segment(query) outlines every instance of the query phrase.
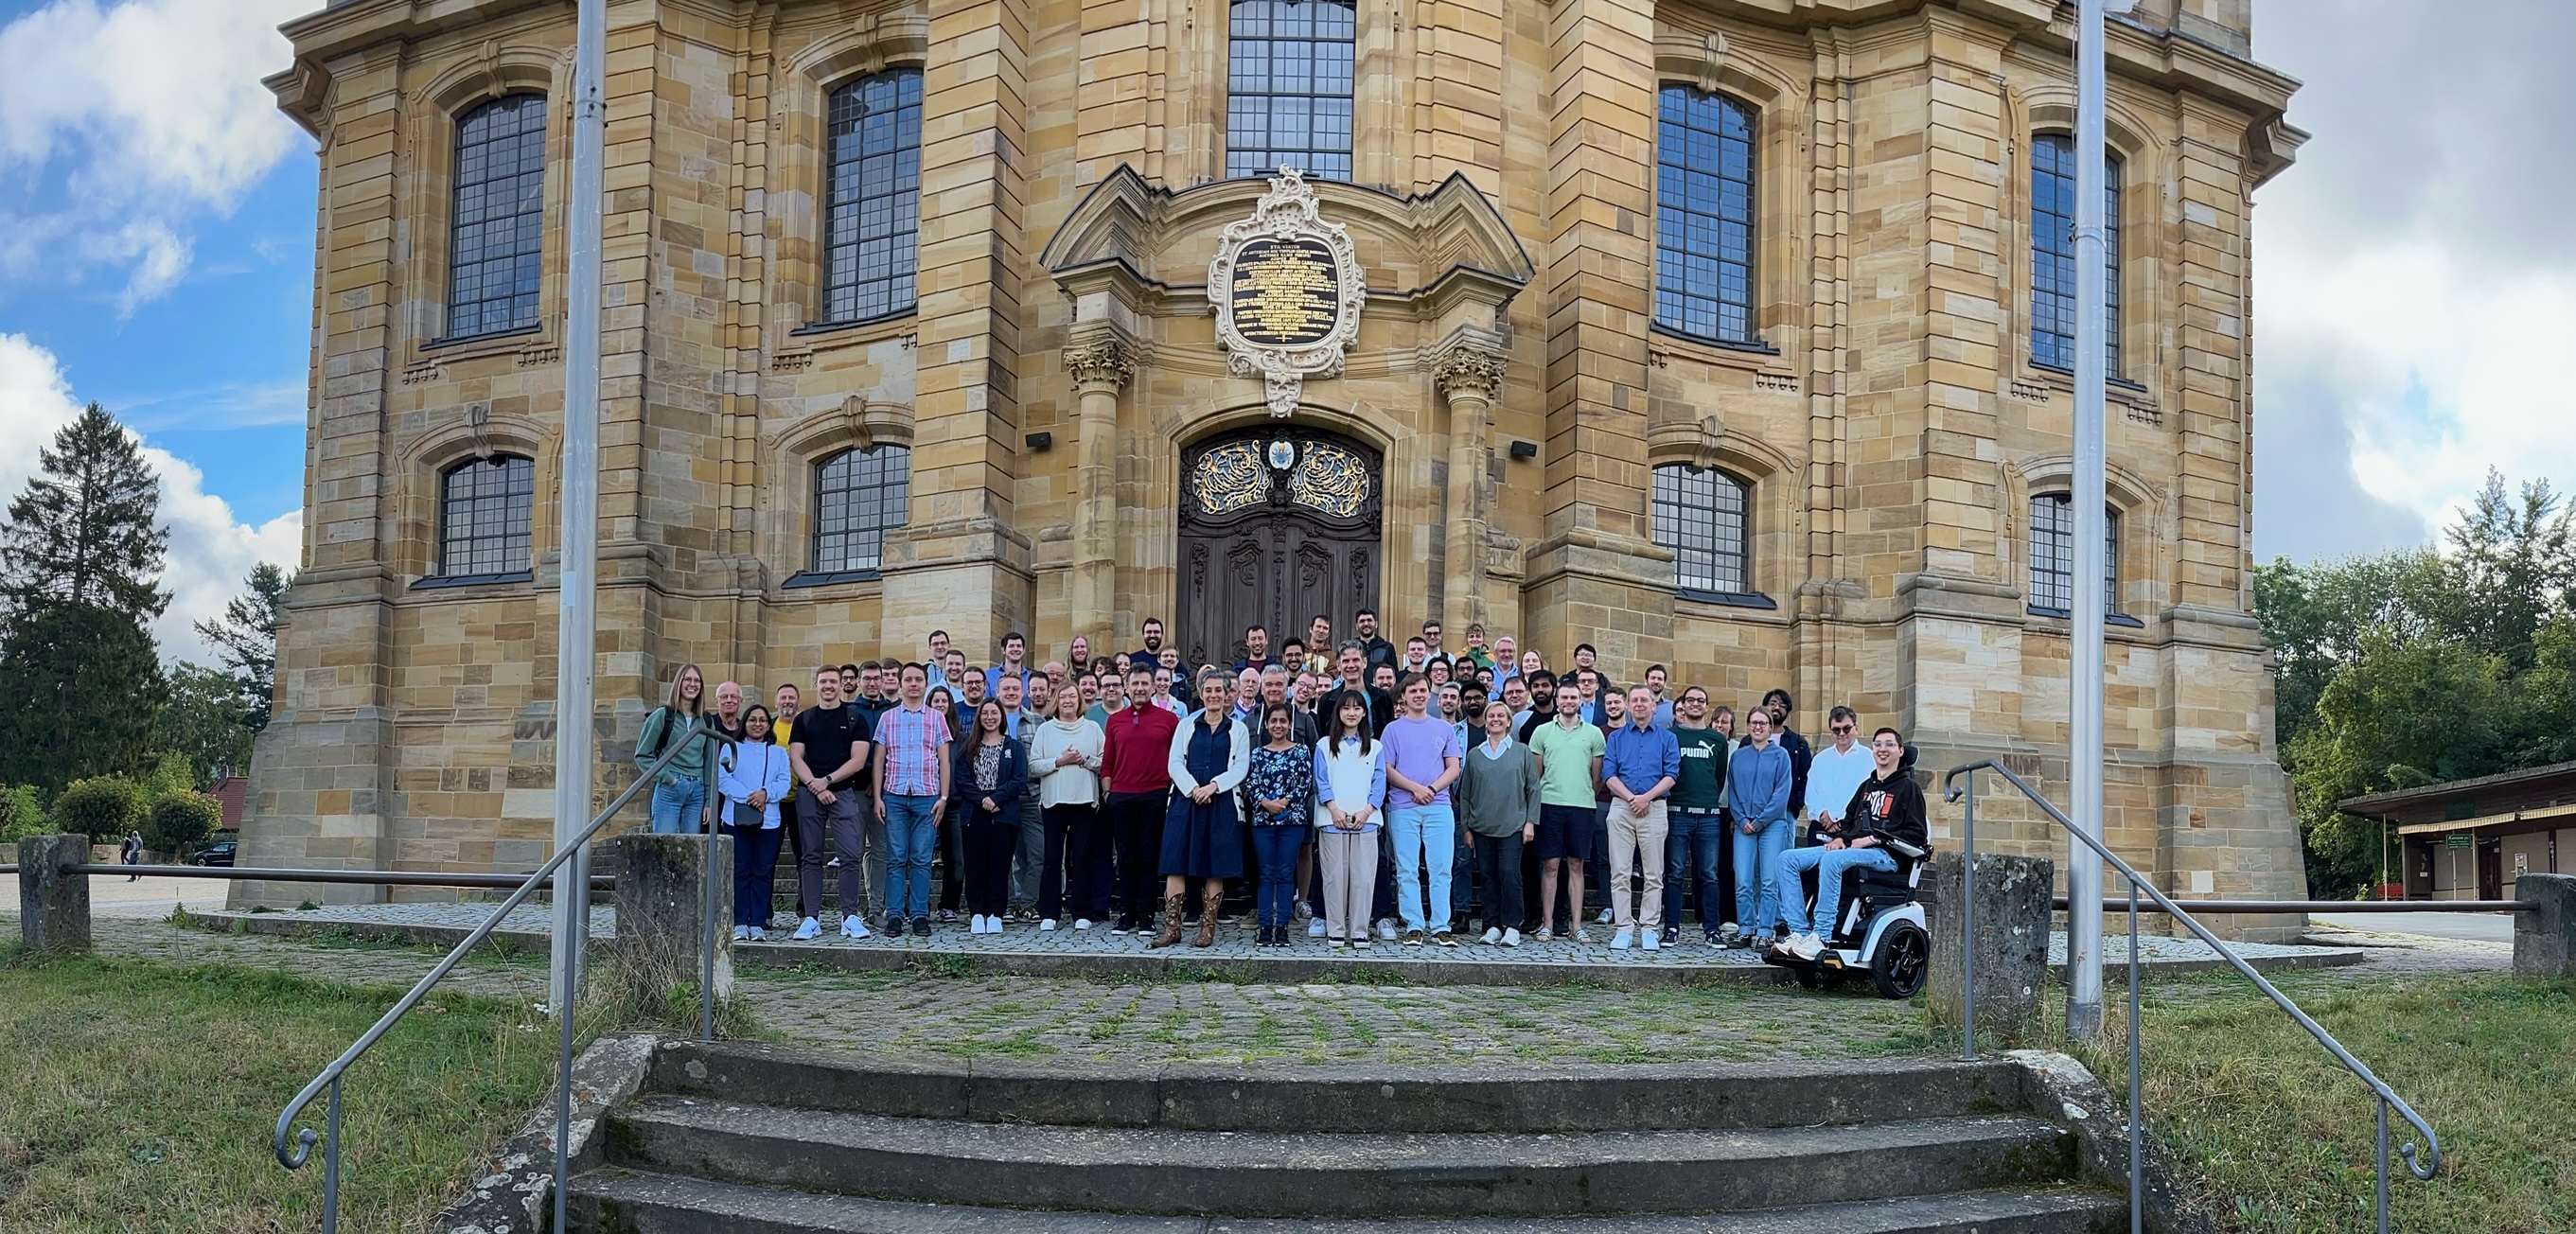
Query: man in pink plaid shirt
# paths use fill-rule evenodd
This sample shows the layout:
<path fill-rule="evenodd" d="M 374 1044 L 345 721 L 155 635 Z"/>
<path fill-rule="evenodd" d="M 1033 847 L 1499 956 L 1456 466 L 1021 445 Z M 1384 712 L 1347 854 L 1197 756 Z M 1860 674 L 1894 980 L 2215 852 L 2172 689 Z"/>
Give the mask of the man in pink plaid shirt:
<path fill-rule="evenodd" d="M 900 671 L 900 703 L 880 716 L 876 733 L 878 756 L 874 761 L 876 808 L 886 827 L 888 858 L 886 908 L 888 937 L 902 937 L 907 916 L 911 934 L 930 936 L 929 900 L 932 862 L 941 808 L 949 792 L 950 765 L 947 752 L 951 736 L 947 716 L 924 705 L 928 670 L 921 663 L 908 663 Z"/>

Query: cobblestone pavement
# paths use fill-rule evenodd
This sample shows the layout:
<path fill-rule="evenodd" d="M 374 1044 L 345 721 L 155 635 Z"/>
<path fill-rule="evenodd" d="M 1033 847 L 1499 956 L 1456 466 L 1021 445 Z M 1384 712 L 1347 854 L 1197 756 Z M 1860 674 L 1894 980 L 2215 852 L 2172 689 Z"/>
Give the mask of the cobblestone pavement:
<path fill-rule="evenodd" d="M 1352 957 L 1557 967 L 1634 966 L 1659 967 L 1760 967 L 1754 951 L 1710 948 L 1695 923 L 1681 929 L 1682 943 L 1654 952 L 1610 949 L 1611 928 L 1597 923 L 1585 926 L 1588 943 L 1526 941 L 1514 948 L 1482 945 L 1464 936 L 1458 948 L 1392 946 L 1382 941 Z M 827 918 L 823 936 L 805 946 L 873 951 L 952 952 L 977 956 L 1042 955 L 1145 955 L 1149 938 L 1146 934 L 1111 935 L 1104 924 L 1089 930 L 1040 931 L 1034 924 L 1013 922 L 1001 935 L 971 935 L 963 922 L 941 923 L 932 937 L 841 939 L 836 918 Z M 298 923 L 469 929 L 489 916 L 490 907 L 465 902 L 323 906 L 315 909 L 261 914 L 208 913 L 211 919 L 253 918 L 265 924 Z M 1239 920 L 1228 923 L 1211 949 L 1186 949 L 1186 958 L 1222 961 L 1261 960 L 1282 954 L 1253 946 L 1251 929 Z M 2145 963 L 2207 963 L 2216 954 L 2196 939 L 2144 936 L 2140 941 Z M 502 929 L 533 935 L 550 932 L 549 909 L 530 905 L 513 911 Z M 2248 943 L 2238 945 L 2239 952 L 2251 959 L 2318 958 L 2319 948 Z M 1310 957 L 1326 954 L 1323 940 L 1307 938 L 1305 924 L 1297 926 L 1293 954 Z M 2106 964 L 2126 964 L 2128 939 L 2123 932 L 2105 936 Z M 614 933 L 614 909 L 599 906 L 592 911 L 592 932 L 603 937 Z M 772 919 L 772 941 L 784 943 L 797 920 L 785 914 Z M 2065 963 L 2065 941 L 2062 933 L 2052 941 L 2052 963 Z"/>

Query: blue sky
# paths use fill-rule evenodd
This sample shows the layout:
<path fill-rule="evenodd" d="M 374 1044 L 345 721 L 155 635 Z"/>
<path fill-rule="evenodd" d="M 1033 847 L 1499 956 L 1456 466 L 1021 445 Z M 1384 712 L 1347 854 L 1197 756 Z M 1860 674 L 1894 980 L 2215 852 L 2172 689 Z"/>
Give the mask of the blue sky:
<path fill-rule="evenodd" d="M 2576 113 L 2576 74 L 2559 73 L 2551 57 L 2576 39 L 2576 6 L 2553 0 L 2484 0 L 2484 21 L 2464 22 L 2441 0 L 2259 0 L 2255 56 L 2303 80 L 2290 119 L 2317 134 L 2289 170 L 2258 194 L 2256 217 L 2256 552 L 2309 559 L 2422 542 L 2495 465 L 2515 480 L 2547 475 L 2576 488 L 2576 405 L 2557 363 L 2576 330 L 2576 236 L 2555 219 L 2576 171 L 2559 118 Z M 142 433 L 163 473 L 175 603 L 156 630 L 170 655 L 200 654 L 188 624 L 219 609 L 253 563 L 297 557 L 315 172 L 311 139 L 279 115 L 257 79 L 288 62 L 275 23 L 317 7 L 320 0 L 0 0 L 0 493 L 19 490 L 41 442 L 83 402 L 97 399 Z"/>

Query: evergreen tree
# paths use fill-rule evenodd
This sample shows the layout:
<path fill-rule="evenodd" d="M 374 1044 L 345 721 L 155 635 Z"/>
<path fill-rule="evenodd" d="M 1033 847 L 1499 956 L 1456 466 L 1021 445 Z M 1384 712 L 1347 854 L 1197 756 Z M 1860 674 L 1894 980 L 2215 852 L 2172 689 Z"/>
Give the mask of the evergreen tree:
<path fill-rule="evenodd" d="M 0 718 L 0 779 L 33 783 L 55 791 L 77 777 L 135 771 L 147 762 L 161 704 L 161 677 L 154 645 L 144 625 L 163 611 L 169 599 L 158 583 L 167 537 L 157 521 L 158 487 L 133 437 L 93 403 L 39 454 L 40 471 L 9 506 L 7 526 L 0 529 L 0 696 L 10 702 Z"/>
<path fill-rule="evenodd" d="M 229 673 L 238 707 L 237 723 L 254 735 L 266 726 L 269 719 L 273 692 L 278 631 L 283 597 L 293 582 L 293 574 L 271 563 L 261 563 L 247 576 L 245 593 L 229 602 L 222 620 L 196 622 L 197 632 L 215 646 Z"/>
<path fill-rule="evenodd" d="M 234 677 L 220 670 L 184 661 L 170 672 L 165 704 L 160 714 L 153 749 L 185 757 L 198 782 L 210 781 L 218 768 L 240 775 L 247 772 L 255 733 L 246 726 Z"/>

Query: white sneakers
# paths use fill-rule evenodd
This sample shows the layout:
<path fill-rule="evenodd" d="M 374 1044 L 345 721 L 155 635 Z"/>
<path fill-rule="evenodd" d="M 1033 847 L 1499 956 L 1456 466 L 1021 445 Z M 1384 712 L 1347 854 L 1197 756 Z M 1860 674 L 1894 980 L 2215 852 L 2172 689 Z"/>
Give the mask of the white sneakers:
<path fill-rule="evenodd" d="M 1516 948 L 1521 943 L 1521 936 L 1517 928 L 1507 928 L 1503 933 L 1500 943 L 1501 946 Z"/>
<path fill-rule="evenodd" d="M 734 942 L 750 941 L 750 927 L 738 924 L 732 928 L 731 937 Z"/>
<path fill-rule="evenodd" d="M 819 937 L 820 927 L 817 918 L 809 916 L 804 918 L 792 935 L 794 941 L 809 941 Z"/>
<path fill-rule="evenodd" d="M 842 937 L 854 940 L 864 940 L 871 935 L 863 919 L 855 916 L 845 916 L 842 920 L 840 930 Z"/>
<path fill-rule="evenodd" d="M 1825 948 L 1824 942 L 1817 936 L 1811 933 L 1794 934 L 1778 945 L 1782 951 L 1803 961 L 1815 961 Z"/>
<path fill-rule="evenodd" d="M 1323 916 L 1318 915 L 1311 918 L 1307 931 L 1308 937 L 1313 938 L 1325 937 L 1328 933 L 1327 922 Z"/>
<path fill-rule="evenodd" d="M 1075 931 L 1088 931 L 1093 928 L 1093 923 L 1087 918 L 1077 918 L 1073 927 Z"/>
<path fill-rule="evenodd" d="M 1058 920 L 1050 918 L 1040 921 L 1039 928 L 1041 932 L 1050 932 L 1055 931 L 1058 927 Z"/>
<path fill-rule="evenodd" d="M 1718 932 L 1718 945 L 1722 947 L 1732 947 L 1736 945 L 1742 934 L 1740 926 L 1734 922 L 1726 922 Z"/>
<path fill-rule="evenodd" d="M 1496 945 L 1501 941 L 1502 933 L 1499 929 L 1489 928 L 1481 935 L 1480 942 L 1485 945 Z"/>
<path fill-rule="evenodd" d="M 749 928 L 749 941 L 758 942 L 768 942 L 767 930 L 763 927 L 755 926 Z"/>
<path fill-rule="evenodd" d="M 1652 929 L 1646 929 L 1641 932 L 1640 944 L 1643 950 L 1651 952 L 1660 950 L 1661 946 L 1660 932 Z"/>
<path fill-rule="evenodd" d="M 1392 919 L 1380 919 L 1375 926 L 1378 937 L 1381 941 L 1392 942 L 1398 938 L 1395 924 Z"/>
<path fill-rule="evenodd" d="M 1614 920 L 1614 912 L 1612 908 L 1605 907 L 1596 918 L 1596 924 L 1612 924 Z"/>
<path fill-rule="evenodd" d="M 1004 917 L 1000 915 L 974 915 L 970 922 L 970 934 L 1000 934 L 1004 932 Z M 1051 924 L 1041 928 L 1052 928 Z"/>
<path fill-rule="evenodd" d="M 1610 950 L 1624 950 L 1629 949 L 1634 945 L 1635 937 L 1635 931 L 1631 928 L 1624 927 L 1617 930 L 1609 944 Z"/>
<path fill-rule="evenodd" d="M 970 934 L 979 935 L 987 933 L 987 918 L 980 913 L 971 915 L 970 922 Z"/>

